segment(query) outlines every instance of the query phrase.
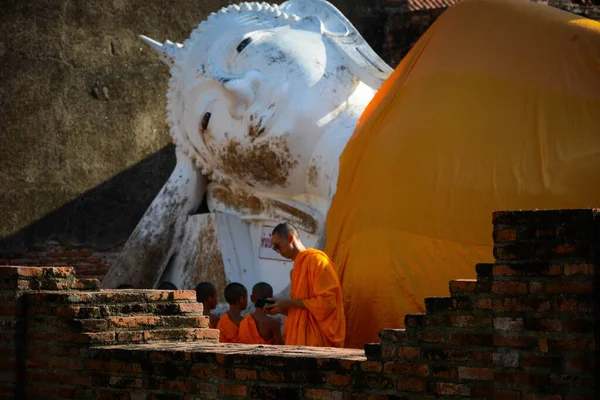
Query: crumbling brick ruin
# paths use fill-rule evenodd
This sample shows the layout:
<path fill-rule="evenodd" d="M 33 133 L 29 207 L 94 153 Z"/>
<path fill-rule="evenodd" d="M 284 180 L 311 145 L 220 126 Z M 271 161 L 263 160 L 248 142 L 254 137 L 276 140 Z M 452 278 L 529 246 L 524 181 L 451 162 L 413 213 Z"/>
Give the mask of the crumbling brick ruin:
<path fill-rule="evenodd" d="M 0 367 L 0 398 L 165 399 L 251 398 L 258 399 L 384 399 L 483 398 L 531 400 L 595 400 L 595 362 L 598 304 L 598 256 L 600 248 L 600 210 L 572 210 L 499 212 L 493 214 L 494 264 L 477 264 L 477 280 L 451 280 L 449 297 L 426 298 L 426 314 L 406 316 L 406 330 L 383 329 L 380 343 L 366 345 L 364 350 L 217 344 L 217 330 L 210 330 L 192 291 L 128 290 L 99 290 L 97 279 L 76 279 L 72 268 L 40 267 L 0 267 Z"/>

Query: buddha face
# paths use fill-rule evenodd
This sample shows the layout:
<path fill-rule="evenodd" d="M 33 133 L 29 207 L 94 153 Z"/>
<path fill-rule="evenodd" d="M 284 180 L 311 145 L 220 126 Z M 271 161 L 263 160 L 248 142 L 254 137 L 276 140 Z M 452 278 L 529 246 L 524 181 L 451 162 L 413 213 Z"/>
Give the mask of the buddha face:
<path fill-rule="evenodd" d="M 302 193 L 307 167 L 317 141 L 332 122 L 354 106 L 347 101 L 357 89 L 359 82 L 345 65 L 344 55 L 321 34 L 319 21 L 313 18 L 297 21 L 291 25 L 272 18 L 261 20 L 260 15 L 246 15 L 239 13 L 230 17 L 219 17 L 188 43 L 184 59 L 176 80 L 170 91 L 170 109 L 174 125 L 184 139 L 210 168 L 230 179 L 258 189 L 290 193 Z M 354 112 L 360 116 L 361 110 Z"/>

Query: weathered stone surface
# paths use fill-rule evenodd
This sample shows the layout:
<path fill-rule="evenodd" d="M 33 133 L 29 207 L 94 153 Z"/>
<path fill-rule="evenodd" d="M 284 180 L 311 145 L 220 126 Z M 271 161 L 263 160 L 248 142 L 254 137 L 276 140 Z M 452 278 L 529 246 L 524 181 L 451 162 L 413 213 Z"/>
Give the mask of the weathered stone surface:
<path fill-rule="evenodd" d="M 201 2 L 186 0 L 180 2 L 127 0 L 103 2 L 24 1 L 3 1 L 0 16 L 0 126 L 3 141 L 0 156 L 0 213 L 3 223 L 0 227 L 0 251 L 42 245 L 51 235 L 65 244 L 89 243 L 101 247 L 110 247 L 124 242 L 173 169 L 175 160 L 165 121 L 165 94 L 168 80 L 168 70 L 136 36 L 140 34 L 182 41 L 199 22 L 228 2 L 216 0 Z"/>

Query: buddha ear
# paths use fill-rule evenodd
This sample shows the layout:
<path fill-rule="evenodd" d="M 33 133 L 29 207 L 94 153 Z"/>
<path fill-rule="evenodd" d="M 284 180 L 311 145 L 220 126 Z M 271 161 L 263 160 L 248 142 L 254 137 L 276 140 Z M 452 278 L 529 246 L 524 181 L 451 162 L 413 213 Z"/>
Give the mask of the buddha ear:
<path fill-rule="evenodd" d="M 223 85 L 229 94 L 233 97 L 231 114 L 234 118 L 239 119 L 243 117 L 250 106 L 256 99 L 256 95 L 262 84 L 262 74 L 257 71 L 249 71 L 242 75 L 227 81 Z"/>

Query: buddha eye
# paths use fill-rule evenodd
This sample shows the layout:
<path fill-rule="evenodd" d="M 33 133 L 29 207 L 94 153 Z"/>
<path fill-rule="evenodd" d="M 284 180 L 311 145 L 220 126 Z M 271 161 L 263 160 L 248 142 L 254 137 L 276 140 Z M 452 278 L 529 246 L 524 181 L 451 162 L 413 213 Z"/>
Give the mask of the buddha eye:
<path fill-rule="evenodd" d="M 203 117 L 201 124 L 201 128 L 205 131 L 208 127 L 209 122 L 211 117 L 211 113 L 210 112 L 206 112 Z"/>
<path fill-rule="evenodd" d="M 243 51 L 245 47 L 253 41 L 252 37 L 248 37 L 246 38 L 240 42 L 236 49 L 238 53 L 241 53 L 242 49 Z"/>

